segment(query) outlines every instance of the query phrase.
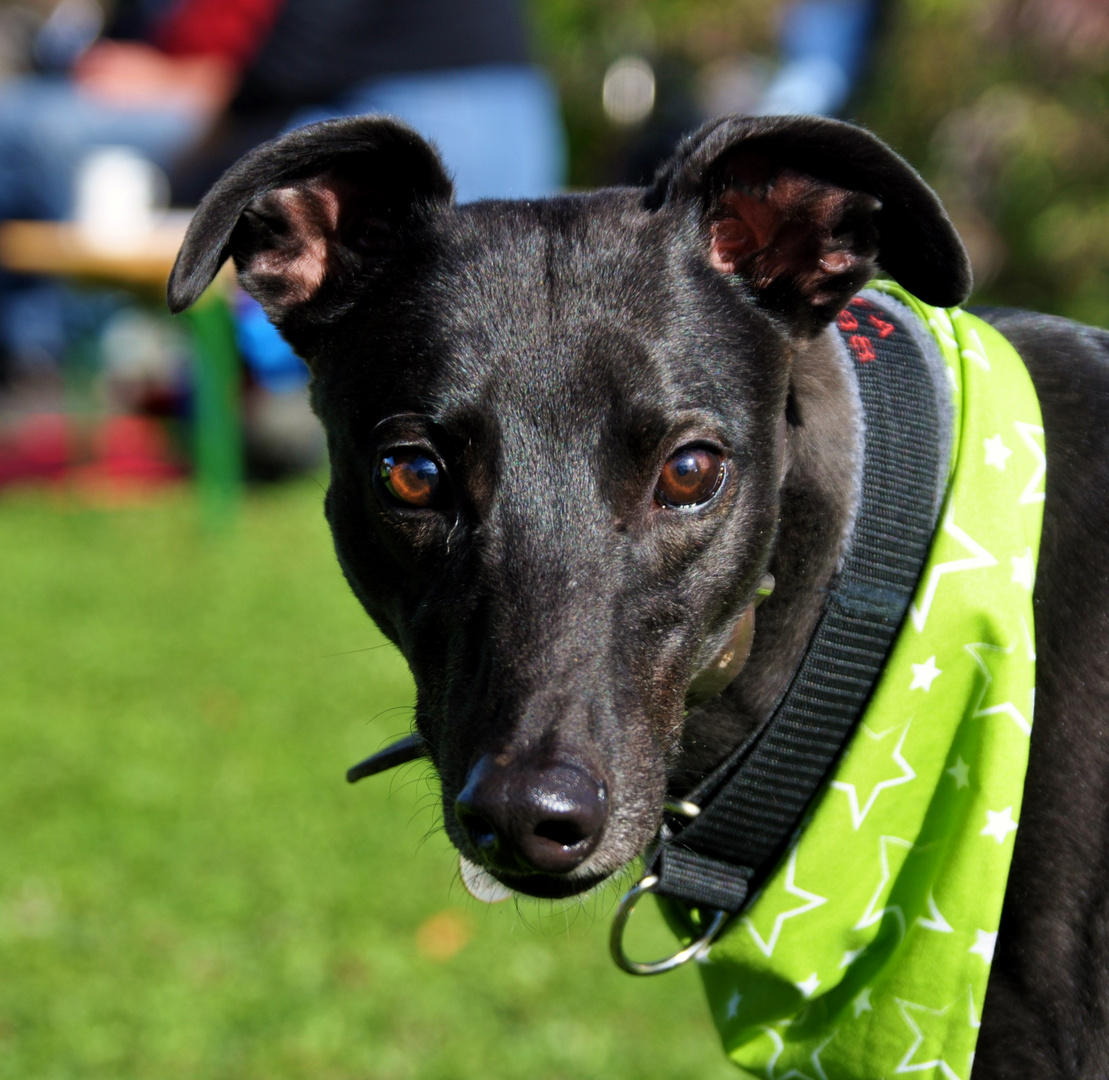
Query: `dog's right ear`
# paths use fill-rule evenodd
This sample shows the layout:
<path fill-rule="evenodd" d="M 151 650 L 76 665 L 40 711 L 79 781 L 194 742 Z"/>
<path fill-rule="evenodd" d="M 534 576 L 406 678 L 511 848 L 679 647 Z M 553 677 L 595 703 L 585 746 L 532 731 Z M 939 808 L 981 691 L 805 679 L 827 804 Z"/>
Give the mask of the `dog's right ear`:
<path fill-rule="evenodd" d="M 387 265 L 403 245 L 405 231 L 452 198 L 452 185 L 435 150 L 410 128 L 389 118 L 364 117 L 311 124 L 256 148 L 225 173 L 204 198 L 192 220 L 168 282 L 167 295 L 170 309 L 176 314 L 193 305 L 229 256 L 234 260 L 242 288 L 259 300 L 271 320 L 282 330 L 293 320 L 310 324 L 329 318 L 353 275 Z"/>

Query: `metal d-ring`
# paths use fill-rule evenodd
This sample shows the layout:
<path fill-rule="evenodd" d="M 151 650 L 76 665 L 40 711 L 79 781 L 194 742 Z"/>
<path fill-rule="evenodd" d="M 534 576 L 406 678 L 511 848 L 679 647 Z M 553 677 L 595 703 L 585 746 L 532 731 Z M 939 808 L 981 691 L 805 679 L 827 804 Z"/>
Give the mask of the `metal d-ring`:
<path fill-rule="evenodd" d="M 610 934 L 610 950 L 613 960 L 622 970 L 635 975 L 654 975 L 672 970 L 686 963 L 714 941 L 730 917 L 730 913 L 722 910 L 715 911 L 706 931 L 699 938 L 683 949 L 666 958 L 651 962 L 641 962 L 630 959 L 623 950 L 623 936 L 628 920 L 641 897 L 654 891 L 660 880 L 656 875 L 648 874 L 628 891 L 621 901 L 613 921 Z"/>

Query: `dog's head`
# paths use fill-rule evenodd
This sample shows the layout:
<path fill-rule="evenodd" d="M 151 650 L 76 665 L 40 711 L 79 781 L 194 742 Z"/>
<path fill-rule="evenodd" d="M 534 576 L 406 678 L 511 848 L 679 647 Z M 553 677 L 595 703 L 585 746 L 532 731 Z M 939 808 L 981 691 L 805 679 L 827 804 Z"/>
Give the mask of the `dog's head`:
<path fill-rule="evenodd" d="M 327 431 L 333 473 L 325 507 L 341 565 L 357 597 L 410 663 L 418 690 L 416 725 L 442 781 L 446 828 L 460 851 L 515 889 L 543 897 L 586 890 L 643 851 L 657 829 L 691 691 L 709 694 L 741 667 L 755 592 L 776 545 L 791 360 L 880 266 L 927 301 L 948 305 L 964 297 L 970 276 L 960 244 L 936 199 L 904 162 L 867 133 L 843 124 L 809 119 L 732 119 L 713 123 L 684 142 L 650 189 L 620 189 L 534 201 L 451 204 L 451 184 L 435 152 L 412 131 L 389 119 L 365 118 L 312 125 L 254 151 L 217 183 L 195 216 L 170 283 L 170 306 L 178 312 L 196 300 L 226 258 L 312 370 L 313 403 Z"/>

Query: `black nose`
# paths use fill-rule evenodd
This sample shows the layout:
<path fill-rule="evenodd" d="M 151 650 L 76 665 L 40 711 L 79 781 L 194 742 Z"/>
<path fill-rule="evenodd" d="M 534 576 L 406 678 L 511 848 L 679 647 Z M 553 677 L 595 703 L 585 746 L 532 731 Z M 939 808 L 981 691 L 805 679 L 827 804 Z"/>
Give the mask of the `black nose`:
<path fill-rule="evenodd" d="M 455 814 L 486 866 L 509 874 L 532 872 L 566 874 L 581 864 L 597 845 L 607 820 L 606 790 L 604 783 L 581 766 L 566 764 L 540 766 L 520 761 L 500 765 L 487 754 L 470 770 L 466 784 L 454 803 Z"/>

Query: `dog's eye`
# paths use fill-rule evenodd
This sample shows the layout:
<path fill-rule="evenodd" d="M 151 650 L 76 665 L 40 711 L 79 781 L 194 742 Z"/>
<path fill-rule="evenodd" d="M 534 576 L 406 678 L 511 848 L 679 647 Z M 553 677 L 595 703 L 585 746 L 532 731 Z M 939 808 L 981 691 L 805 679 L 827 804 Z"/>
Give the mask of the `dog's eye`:
<path fill-rule="evenodd" d="M 423 451 L 413 448 L 393 450 L 382 457 L 379 474 L 385 488 L 396 500 L 408 506 L 420 508 L 430 507 L 434 504 L 441 482 L 440 469 L 437 463 Z"/>
<path fill-rule="evenodd" d="M 726 471 L 722 454 L 708 447 L 695 445 L 682 448 L 670 457 L 662 469 L 656 488 L 656 499 L 664 506 L 675 508 L 691 507 L 707 502 L 721 486 Z"/>

